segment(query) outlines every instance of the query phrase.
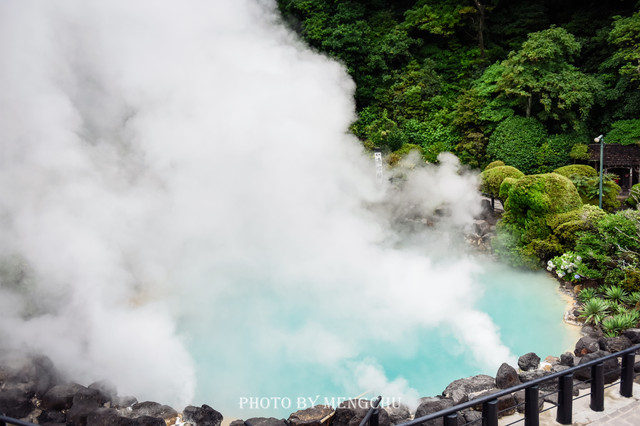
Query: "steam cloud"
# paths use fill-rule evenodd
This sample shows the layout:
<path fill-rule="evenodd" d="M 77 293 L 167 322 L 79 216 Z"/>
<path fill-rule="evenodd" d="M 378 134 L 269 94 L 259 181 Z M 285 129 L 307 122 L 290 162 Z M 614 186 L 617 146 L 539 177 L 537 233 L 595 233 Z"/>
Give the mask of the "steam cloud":
<path fill-rule="evenodd" d="M 181 407 L 198 401 L 222 409 L 241 394 L 268 395 L 277 389 L 260 374 L 265 370 L 281 371 L 283 387 L 312 381 L 316 374 L 332 374 L 351 396 L 370 390 L 414 399 L 419 393 L 402 378 L 387 378 L 383 368 L 361 348 L 363 344 L 401 345 L 406 352 L 416 351 L 415 331 L 435 326 L 448 327 L 483 366 L 492 368 L 511 357 L 490 317 L 474 309 L 476 262 L 448 245 L 445 230 L 401 236 L 390 228 L 390 213 L 409 207 L 428 214 L 446 204 L 451 214 L 440 221 L 456 227 L 469 223 L 479 201 L 473 177 L 463 175 L 454 157 L 443 156 L 441 166 L 414 169 L 401 196 L 376 182 L 374 164 L 346 129 L 354 118 L 353 84 L 342 65 L 305 48 L 278 20 L 274 2 L 245 0 L 189 1 L 44 1 L 8 0 L 0 2 L 0 225 L 1 233 L 0 337 L 5 351 L 46 353 L 67 375 L 82 383 L 109 377 L 120 392 Z"/>

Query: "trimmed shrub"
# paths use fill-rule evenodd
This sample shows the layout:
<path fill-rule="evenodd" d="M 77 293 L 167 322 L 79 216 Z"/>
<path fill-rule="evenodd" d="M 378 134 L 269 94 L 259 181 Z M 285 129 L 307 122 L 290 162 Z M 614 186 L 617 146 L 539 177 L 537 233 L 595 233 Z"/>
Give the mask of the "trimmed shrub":
<path fill-rule="evenodd" d="M 563 213 L 549 215 L 547 218 L 547 224 L 552 230 L 553 235 L 562 246 L 564 251 L 574 250 L 573 249 L 579 236 L 579 232 L 589 231 L 593 231 L 597 222 L 607 215 L 604 211 L 595 206 L 589 205 L 584 205 L 578 209 Z"/>
<path fill-rule="evenodd" d="M 559 135 L 552 135 L 545 141 L 542 144 L 538 150 L 537 156 L 538 168 L 538 173 L 543 173 L 552 172 L 554 169 L 570 162 L 571 159 L 570 154 L 572 148 L 575 144 L 575 136 L 570 134 L 563 134 Z"/>
<path fill-rule="evenodd" d="M 573 182 L 577 189 L 584 204 L 599 205 L 599 174 L 593 167 L 586 165 L 570 165 L 556 169 L 555 172 L 563 175 L 569 178 Z M 603 179 L 603 195 L 602 206 L 604 210 L 611 212 L 616 210 L 621 205 L 617 198 L 621 188 L 613 181 L 609 175 L 605 175 Z"/>
<path fill-rule="evenodd" d="M 500 166 L 505 166 L 505 164 L 503 161 L 499 160 L 489 163 L 484 169 L 485 170 Z"/>
<path fill-rule="evenodd" d="M 519 266 L 527 266 L 534 267 L 539 265 L 541 261 L 545 262 L 551 258 L 562 254 L 564 247 L 553 234 L 552 229 L 547 223 L 550 216 L 568 212 L 580 208 L 582 204 L 580 197 L 574 185 L 567 177 L 554 173 L 525 176 L 512 183 L 505 204 L 505 212 L 501 222 L 501 226 L 497 227 L 498 238 L 495 239 L 494 250 L 508 261 Z"/>
<path fill-rule="evenodd" d="M 585 177 L 598 177 L 598 172 L 592 167 L 587 165 L 577 164 L 569 165 L 557 168 L 554 172 L 562 175 L 570 179 L 574 176 Z"/>
<path fill-rule="evenodd" d="M 486 170 L 481 173 L 481 191 L 494 197 L 500 198 L 500 188 L 502 183 L 505 178 L 513 178 L 518 179 L 524 176 L 524 174 L 515 168 L 510 166 L 497 166 Z"/>
<path fill-rule="evenodd" d="M 545 128 L 539 121 L 532 117 L 528 118 L 518 116 L 514 116 L 506 119 L 500 123 L 490 137 L 487 147 L 487 154 L 492 158 L 496 160 L 501 160 L 509 164 L 527 174 L 535 172 L 538 166 L 538 150 L 541 145 L 543 140 L 547 138 L 547 133 Z"/>
<path fill-rule="evenodd" d="M 519 179 L 511 188 L 505 208 L 516 223 L 524 223 L 534 217 L 545 217 L 550 214 L 564 213 L 581 207 L 582 203 L 576 187 L 568 178 L 556 173 L 549 173 L 525 176 Z"/>
<path fill-rule="evenodd" d="M 506 177 L 502 182 L 500 186 L 499 195 L 499 199 L 503 201 L 507 199 L 509 191 L 518 179 L 516 178 L 510 177 Z"/>

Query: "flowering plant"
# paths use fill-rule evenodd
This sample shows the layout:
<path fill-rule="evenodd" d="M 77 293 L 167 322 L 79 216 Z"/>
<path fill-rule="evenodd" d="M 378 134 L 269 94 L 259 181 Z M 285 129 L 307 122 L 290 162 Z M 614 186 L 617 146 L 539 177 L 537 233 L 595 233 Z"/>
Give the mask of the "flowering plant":
<path fill-rule="evenodd" d="M 574 282 L 578 281 L 583 277 L 577 272 L 582 263 L 582 257 L 570 251 L 560 256 L 556 256 L 547 262 L 547 271 L 555 271 L 555 272 L 559 278 Z"/>

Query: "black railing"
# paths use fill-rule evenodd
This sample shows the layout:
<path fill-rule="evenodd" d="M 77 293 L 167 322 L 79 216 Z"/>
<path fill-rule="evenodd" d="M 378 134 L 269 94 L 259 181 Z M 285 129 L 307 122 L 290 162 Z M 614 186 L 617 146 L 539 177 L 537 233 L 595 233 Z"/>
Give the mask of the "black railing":
<path fill-rule="evenodd" d="M 31 423 L 16 419 L 0 414 L 0 426 L 14 425 L 15 426 L 38 426 Z"/>
<path fill-rule="evenodd" d="M 369 424 L 369 426 L 378 426 L 379 422 L 379 404 L 383 396 L 378 396 L 377 399 L 372 402 L 371 406 L 364 417 L 359 426 L 364 426 Z"/>
<path fill-rule="evenodd" d="M 570 368 L 468 401 L 397 425 L 398 426 L 417 426 L 428 420 L 443 419 L 444 426 L 458 426 L 458 413 L 463 410 L 482 405 L 482 426 L 498 426 L 498 399 L 521 390 L 525 390 L 524 418 L 516 422 L 524 421 L 525 426 L 538 426 L 540 410 L 539 401 L 539 385 L 558 379 L 558 403 L 550 408 L 557 407 L 556 422 L 565 425 L 570 425 L 572 421 L 573 401 L 584 396 L 573 398 L 573 373 L 587 368 L 591 368 L 590 381 L 590 409 L 594 411 L 604 411 L 604 401 L 605 379 L 604 362 L 611 359 L 623 358 L 621 369 L 615 369 L 616 374 L 620 371 L 620 394 L 624 397 L 631 397 L 633 393 L 634 367 L 636 351 L 640 350 L 640 345 L 636 345 L 627 349 L 592 360 Z M 378 419 L 374 412 L 378 410 L 372 407 L 359 426 L 365 426 L 369 420 L 369 425 L 377 426 Z M 614 371 L 607 371 L 606 374 L 610 374 Z"/>
<path fill-rule="evenodd" d="M 640 344 L 624 350 L 598 358 L 570 368 L 468 401 L 397 425 L 398 426 L 417 426 L 424 422 L 442 418 L 445 426 L 458 426 L 458 413 L 463 410 L 482 405 L 482 426 L 498 426 L 498 399 L 521 390 L 525 390 L 524 426 L 539 426 L 539 385 L 557 379 L 558 383 L 558 403 L 551 408 L 557 407 L 556 420 L 559 424 L 568 425 L 572 423 L 573 401 L 584 396 L 573 398 L 573 373 L 590 367 L 590 409 L 594 411 L 604 411 L 605 374 L 610 374 L 615 371 L 604 371 L 604 361 L 621 357 L 622 361 L 621 369 L 615 369 L 616 375 L 620 370 L 620 394 L 627 398 L 633 396 L 634 369 L 636 352 L 640 350 Z M 359 426 L 379 426 L 379 405 L 383 396 L 379 396 L 373 402 Z M 14 425 L 19 426 L 37 426 L 28 422 L 8 417 L 0 414 L 0 426 Z"/>

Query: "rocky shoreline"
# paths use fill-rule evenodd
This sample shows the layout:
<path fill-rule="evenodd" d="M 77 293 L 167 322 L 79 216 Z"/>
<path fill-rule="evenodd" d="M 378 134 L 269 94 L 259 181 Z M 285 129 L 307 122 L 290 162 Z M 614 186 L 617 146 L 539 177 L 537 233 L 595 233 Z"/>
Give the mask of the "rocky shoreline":
<path fill-rule="evenodd" d="M 136 426 L 159 426 L 172 425 L 195 426 L 221 426 L 224 415 L 207 405 L 186 407 L 180 412 L 169 406 L 150 401 L 139 402 L 134 396 L 118 396 L 115 387 L 106 381 L 92 383 L 87 386 L 64 381 L 46 356 L 17 357 L 0 360 L 0 414 L 37 424 L 53 426 L 74 425 L 104 426 L 111 425 Z M 629 347 L 640 342 L 640 329 L 629 329 L 622 336 L 610 338 L 603 337 L 601 331 L 585 325 L 582 329 L 583 336 L 576 343 L 574 351 L 542 359 L 533 352 L 520 356 L 517 367 L 502 363 L 495 376 L 481 375 L 455 380 L 445 388 L 441 395 L 421 398 L 415 413 L 402 404 L 388 405 L 381 410 L 380 426 L 395 425 L 503 389 L 569 368 Z M 297 411 L 285 419 L 259 417 L 232 421 L 229 426 L 356 426 L 367 412 L 372 401 L 361 399 L 343 401 L 338 407 L 317 406 Z M 524 410 L 524 390 L 499 398 L 499 409 L 501 416 L 508 416 Z M 481 411 L 468 409 L 459 413 L 466 423 L 481 418 Z M 576 391 L 590 386 L 578 382 L 588 380 L 588 371 L 575 373 Z M 557 403 L 557 395 L 552 394 L 541 399 L 540 403 Z M 605 370 L 619 368 L 618 361 L 614 359 L 606 362 Z M 542 388 L 545 393 L 557 391 L 557 383 L 550 383 Z M 616 374 L 604 377 L 607 384 L 617 380 Z"/>
<path fill-rule="evenodd" d="M 180 411 L 161 403 L 149 401 L 139 402 L 134 396 L 119 396 L 115 387 L 107 381 L 95 382 L 86 386 L 64 380 L 46 355 L 19 357 L 0 357 L 0 414 L 36 424 L 54 426 L 73 425 L 105 426 L 109 425 L 136 426 L 160 426 L 171 425 L 194 426 L 220 426 L 223 422 L 223 415 L 208 405 L 197 407 L 189 405 Z M 541 359 L 536 353 L 530 353 L 520 356 L 517 367 L 502 363 L 495 376 L 480 375 L 456 380 L 449 384 L 440 395 L 421 398 L 417 409 L 412 413 L 407 406 L 394 404 L 382 407 L 379 424 L 385 426 L 399 424 L 514 385 L 536 379 L 629 347 L 640 342 L 640 329 L 628 329 L 623 336 L 606 339 L 598 329 L 582 325 L 581 334 L 573 351 Z M 343 401 L 338 407 L 320 405 L 295 412 L 286 419 L 258 417 L 224 422 L 232 426 L 357 426 L 373 402 L 362 398 Z M 489 243 L 499 216 L 485 202 L 482 216 L 477 218 L 472 228 L 467 234 L 467 241 L 482 252 L 490 251 Z M 500 416 L 508 416 L 524 410 L 524 390 L 499 398 Z M 565 314 L 564 321 L 573 326 L 581 326 L 577 313 L 577 306 L 572 284 L 560 282 L 560 290 L 572 299 L 573 305 Z M 468 409 L 459 413 L 466 423 L 481 419 L 481 411 Z M 540 404 L 546 402 L 557 403 L 557 395 L 552 394 L 541 399 Z M 557 384 L 551 383 L 542 388 L 545 393 L 557 391 Z M 617 367 L 617 360 L 610 360 L 605 367 L 608 371 Z M 588 380 L 588 373 L 574 375 L 577 381 Z M 590 386 L 579 383 L 574 389 L 576 393 L 581 389 Z M 615 381 L 615 376 L 604 377 L 607 383 Z"/>

